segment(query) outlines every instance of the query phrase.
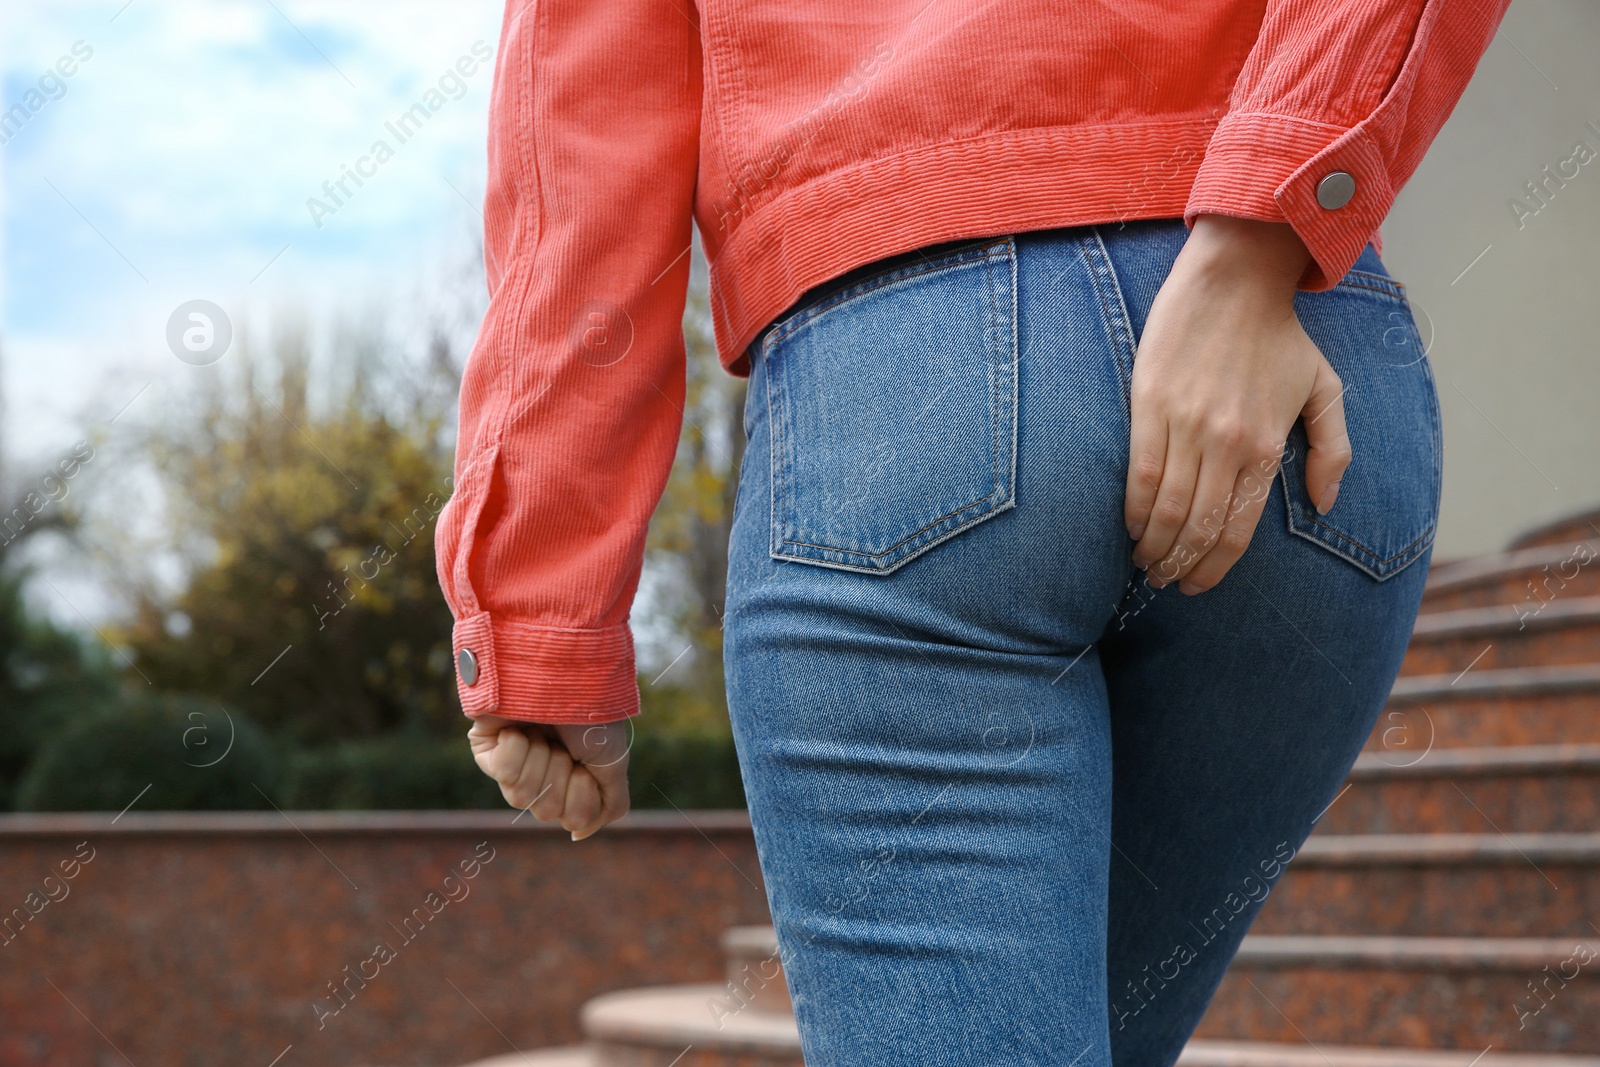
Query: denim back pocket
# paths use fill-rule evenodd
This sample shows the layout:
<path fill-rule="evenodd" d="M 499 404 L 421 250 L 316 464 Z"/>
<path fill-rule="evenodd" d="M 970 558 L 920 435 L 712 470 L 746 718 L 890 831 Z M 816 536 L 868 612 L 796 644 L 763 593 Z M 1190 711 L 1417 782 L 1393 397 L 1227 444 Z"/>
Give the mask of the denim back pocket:
<path fill-rule="evenodd" d="M 1353 456 L 1328 515 L 1318 514 L 1305 486 L 1306 435 L 1301 421 L 1295 423 L 1281 469 L 1290 531 L 1342 557 L 1378 581 L 1390 578 L 1421 557 L 1433 543 L 1439 512 L 1442 472 L 1441 422 L 1435 382 L 1403 286 L 1389 277 L 1369 245 L 1355 266 L 1332 290 L 1296 295 L 1296 309 L 1302 324 L 1344 384 L 1342 399 Z"/>
<path fill-rule="evenodd" d="M 903 258 L 802 306 L 774 324 L 762 341 L 771 425 L 772 506 L 771 554 L 774 558 L 872 574 L 888 574 L 936 545 L 1014 505 L 1016 433 L 1016 253 L 1009 236 Z"/>

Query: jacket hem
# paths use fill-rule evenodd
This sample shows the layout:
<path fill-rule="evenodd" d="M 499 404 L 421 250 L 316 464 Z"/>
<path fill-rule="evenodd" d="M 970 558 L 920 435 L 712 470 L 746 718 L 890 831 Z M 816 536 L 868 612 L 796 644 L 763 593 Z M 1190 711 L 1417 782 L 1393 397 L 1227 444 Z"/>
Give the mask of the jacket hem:
<path fill-rule="evenodd" d="M 747 345 L 764 327 L 812 287 L 849 270 L 889 256 L 944 241 L 1073 226 L 1183 216 L 1191 187 L 1218 121 L 1202 116 L 1136 124 L 1048 127 L 941 143 L 835 171 L 788 191 L 753 210 L 729 236 L 712 265 L 712 309 L 720 361 L 733 375 L 748 375 Z M 892 199 L 878 194 L 884 187 L 897 190 Z M 796 220 L 827 220 L 823 224 L 799 225 Z M 1125 175 L 1124 180 L 1106 181 L 1107 174 Z"/>

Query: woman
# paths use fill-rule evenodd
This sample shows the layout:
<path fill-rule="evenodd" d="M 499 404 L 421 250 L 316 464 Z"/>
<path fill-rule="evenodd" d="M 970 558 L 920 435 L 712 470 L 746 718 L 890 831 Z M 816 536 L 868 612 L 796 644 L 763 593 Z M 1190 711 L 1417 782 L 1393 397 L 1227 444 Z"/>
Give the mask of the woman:
<path fill-rule="evenodd" d="M 1377 227 L 1464 89 L 1507 0 L 1208 0 L 1171 9 L 1146 2 L 957 4 L 951 1 L 513 0 L 506 11 L 493 95 L 485 237 L 491 304 L 463 383 L 456 493 L 441 521 L 438 554 L 474 752 L 510 802 L 585 837 L 627 810 L 625 719 L 639 710 L 628 618 L 649 520 L 672 462 L 682 418 L 684 301 L 693 220 L 709 260 L 718 351 L 728 371 L 751 378 L 724 619 L 728 702 L 761 863 L 808 1063 L 1164 1065 L 1175 1060 L 1269 888 L 1330 802 L 1368 734 L 1395 676 L 1421 596 L 1439 504 L 1438 400 L 1403 290 L 1380 262 Z"/>

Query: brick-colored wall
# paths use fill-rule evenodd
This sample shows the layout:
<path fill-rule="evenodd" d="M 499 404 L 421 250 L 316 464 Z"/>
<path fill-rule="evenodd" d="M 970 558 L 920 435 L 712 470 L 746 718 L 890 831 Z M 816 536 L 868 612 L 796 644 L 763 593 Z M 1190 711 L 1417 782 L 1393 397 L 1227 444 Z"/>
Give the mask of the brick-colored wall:
<path fill-rule="evenodd" d="M 721 978 L 719 936 L 726 926 L 770 921 L 748 819 L 744 812 L 635 812 L 584 841 L 510 812 L 141 814 L 0 816 L 0 914 L 9 918 L 0 937 L 0 1065 L 256 1065 L 260 1067 L 447 1067 L 484 1057 L 580 1040 L 575 1021 L 582 1001 L 608 989 Z M 329 989 L 329 982 L 345 984 L 344 1007 Z"/>

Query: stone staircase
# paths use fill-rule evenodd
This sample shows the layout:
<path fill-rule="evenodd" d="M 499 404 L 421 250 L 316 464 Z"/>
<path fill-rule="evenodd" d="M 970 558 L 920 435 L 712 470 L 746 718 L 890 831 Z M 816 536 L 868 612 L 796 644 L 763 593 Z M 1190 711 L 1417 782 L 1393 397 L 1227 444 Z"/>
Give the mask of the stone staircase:
<path fill-rule="evenodd" d="M 1196 1039 L 1311 1043 L 1323 1050 L 1351 1043 L 1388 1048 L 1461 1050 L 1486 1065 L 1513 1052 L 1531 1063 L 1600 1062 L 1600 655 L 1600 516 L 1590 515 L 1533 532 L 1503 554 L 1435 566 L 1399 681 L 1350 779 L 1269 899 L 1198 1030 Z"/>
<path fill-rule="evenodd" d="M 1505 553 L 1434 566 L 1400 680 L 1348 782 L 1273 891 L 1179 1064 L 1188 1067 L 1600 1067 L 1600 514 L 1581 516 L 1527 535 Z M 723 936 L 728 982 L 610 992 L 585 1004 L 580 1022 L 589 1044 L 486 1061 L 472 1067 L 794 1067 L 803 1063 L 771 927 L 736 927 Z"/>

